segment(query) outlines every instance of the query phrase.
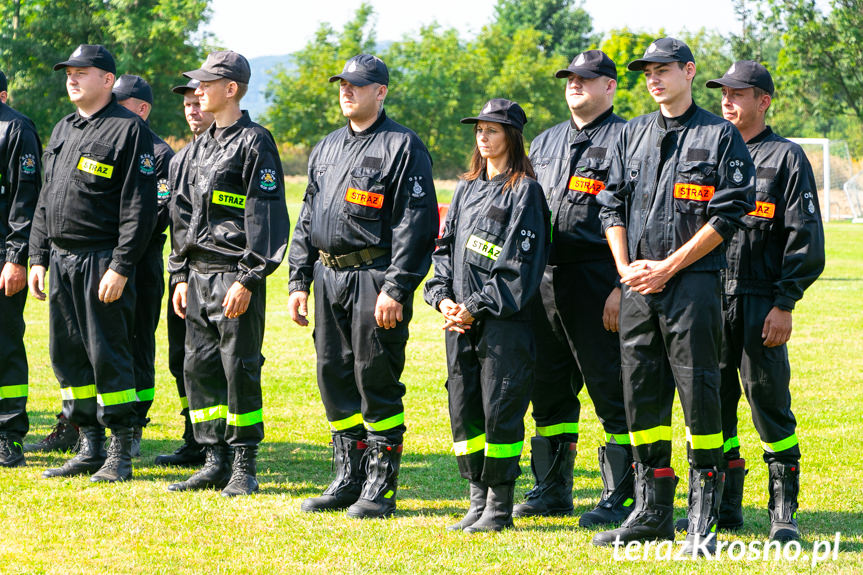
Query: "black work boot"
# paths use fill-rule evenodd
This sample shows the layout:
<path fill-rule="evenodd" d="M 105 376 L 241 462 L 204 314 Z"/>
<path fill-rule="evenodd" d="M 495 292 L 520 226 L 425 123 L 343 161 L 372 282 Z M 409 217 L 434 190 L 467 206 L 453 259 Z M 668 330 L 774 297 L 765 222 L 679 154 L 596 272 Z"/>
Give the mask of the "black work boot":
<path fill-rule="evenodd" d="M 70 451 L 77 451 L 79 439 L 79 432 L 78 427 L 73 424 L 61 413 L 57 415 L 57 421 L 49 434 L 44 438 L 36 443 L 28 443 L 24 445 L 24 452 L 31 452 Z"/>
<path fill-rule="evenodd" d="M 183 414 L 185 418 L 185 424 L 183 436 L 184 443 L 171 454 L 155 456 L 154 464 L 158 466 L 169 466 L 192 467 L 202 465 L 205 460 L 205 452 L 204 447 L 195 441 L 191 420 L 188 413 L 188 409 L 184 409 Z"/>
<path fill-rule="evenodd" d="M 583 528 L 621 523 L 630 513 L 634 500 L 634 474 L 632 466 L 632 451 L 629 445 L 608 444 L 598 448 L 599 467 L 604 488 L 600 500 L 594 509 L 581 515 L 578 525 Z"/>
<path fill-rule="evenodd" d="M 180 491 L 214 489 L 222 489 L 226 487 L 231 477 L 231 467 L 227 455 L 227 446 L 223 444 L 205 446 L 205 462 L 203 467 L 186 480 L 181 482 L 168 485 L 168 491 Z"/>
<path fill-rule="evenodd" d="M 678 480 L 672 468 L 652 468 L 640 463 L 635 463 L 635 501 L 631 513 L 619 528 L 599 533 L 593 537 L 592 544 L 598 546 L 609 546 L 614 544 L 616 540 L 623 542 L 663 539 L 670 540 L 674 538 L 673 512 L 674 493 Z"/>
<path fill-rule="evenodd" d="M 694 556 L 709 554 L 714 555 L 716 548 L 716 532 L 719 520 L 719 511 L 725 480 L 725 473 L 715 468 L 697 469 L 689 468 L 689 482 L 687 524 L 687 533 L 681 552 Z"/>
<path fill-rule="evenodd" d="M 488 485 L 484 483 L 475 481 L 470 481 L 470 505 L 468 510 L 462 520 L 455 524 L 447 526 L 447 530 L 453 531 L 462 530 L 472 525 L 478 521 L 485 509 L 488 492 Z"/>
<path fill-rule="evenodd" d="M 364 455 L 366 476 L 359 499 L 347 509 L 347 517 L 358 518 L 382 518 L 392 515 L 396 508 L 396 497 L 398 482 L 398 474 L 402 455 L 403 445 L 390 443 L 378 438 L 369 438 L 368 446 Z"/>
<path fill-rule="evenodd" d="M 85 474 L 90 475 L 98 471 L 105 462 L 107 456 L 105 450 L 105 428 L 99 425 L 93 426 L 83 426 L 79 428 L 80 436 L 79 450 L 76 456 L 66 461 L 62 467 L 44 470 L 42 478 L 65 477 Z"/>
<path fill-rule="evenodd" d="M 744 480 L 749 471 L 745 467 L 745 459 L 734 459 L 727 462 L 728 467 L 725 471 L 725 484 L 720 505 L 719 514 L 718 528 L 722 530 L 736 530 L 741 528 L 744 523 L 742 507 Z M 688 528 L 688 518 L 680 518 L 675 523 L 675 530 L 679 532 L 686 532 Z"/>
<path fill-rule="evenodd" d="M 800 533 L 796 519 L 798 506 L 799 480 L 799 464 L 785 464 L 778 462 L 769 463 L 769 497 L 768 508 L 771 525 L 769 539 L 782 542 L 800 540 Z"/>
<path fill-rule="evenodd" d="M 515 481 L 489 486 L 485 509 L 479 519 L 471 525 L 463 529 L 464 533 L 497 532 L 513 527 L 513 504 Z"/>
<path fill-rule="evenodd" d="M 0 466 L 9 468 L 22 466 L 26 466 L 26 462 L 23 453 L 22 438 L 14 434 L 0 433 Z"/>
<path fill-rule="evenodd" d="M 90 478 L 90 482 L 112 482 L 125 481 L 132 478 L 131 452 L 133 441 L 134 427 L 116 427 L 111 429 L 111 441 L 107 453 L 107 458 L 101 468 Z"/>
<path fill-rule="evenodd" d="M 258 446 L 236 446 L 234 450 L 234 457 L 231 477 L 226 487 L 222 490 L 221 495 L 225 497 L 231 497 L 241 495 L 250 495 L 258 490 L 259 486 L 256 476 L 256 458 L 258 450 Z"/>
<path fill-rule="evenodd" d="M 574 463 L 576 455 L 576 443 L 554 441 L 544 437 L 536 436 L 531 438 L 531 467 L 535 480 L 535 486 L 526 493 L 526 501 L 514 507 L 512 514 L 516 517 L 570 515 L 574 509 L 572 497 Z"/>
<path fill-rule="evenodd" d="M 332 438 L 333 454 L 333 463 L 336 473 L 335 479 L 319 497 L 308 498 L 301 503 L 301 510 L 305 512 L 311 512 L 346 509 L 358 500 L 365 480 L 365 470 L 363 464 L 363 456 L 368 446 L 364 441 L 355 439 L 335 433 Z"/>

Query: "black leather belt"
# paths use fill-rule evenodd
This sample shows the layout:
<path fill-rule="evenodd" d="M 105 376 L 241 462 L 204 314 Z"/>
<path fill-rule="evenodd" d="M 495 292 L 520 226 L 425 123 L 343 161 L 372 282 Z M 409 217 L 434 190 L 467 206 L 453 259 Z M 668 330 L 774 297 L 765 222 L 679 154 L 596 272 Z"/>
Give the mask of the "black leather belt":
<path fill-rule="evenodd" d="M 371 265 L 377 258 L 389 254 L 389 250 L 377 247 L 370 247 L 357 251 L 342 255 L 332 255 L 319 249 L 320 262 L 327 267 L 338 269 L 353 268 L 358 268 L 364 265 Z"/>

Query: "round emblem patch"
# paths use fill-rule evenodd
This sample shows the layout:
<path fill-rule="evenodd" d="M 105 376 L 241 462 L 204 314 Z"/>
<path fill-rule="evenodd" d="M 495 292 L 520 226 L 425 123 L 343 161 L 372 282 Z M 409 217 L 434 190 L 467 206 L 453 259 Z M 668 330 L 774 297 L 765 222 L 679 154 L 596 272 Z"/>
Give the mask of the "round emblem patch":
<path fill-rule="evenodd" d="M 27 175 L 31 175 L 35 174 L 36 168 L 36 159 L 34 155 L 28 153 L 21 156 L 21 173 Z"/>
<path fill-rule="evenodd" d="M 260 175 L 260 180 L 259 184 L 261 189 L 265 191 L 275 191 L 277 187 L 277 183 L 276 170 L 266 168 L 261 170 Z"/>
<path fill-rule="evenodd" d="M 141 174 L 148 176 L 153 175 L 155 171 L 155 159 L 153 155 L 148 153 L 140 154 L 139 163 L 139 170 Z"/>

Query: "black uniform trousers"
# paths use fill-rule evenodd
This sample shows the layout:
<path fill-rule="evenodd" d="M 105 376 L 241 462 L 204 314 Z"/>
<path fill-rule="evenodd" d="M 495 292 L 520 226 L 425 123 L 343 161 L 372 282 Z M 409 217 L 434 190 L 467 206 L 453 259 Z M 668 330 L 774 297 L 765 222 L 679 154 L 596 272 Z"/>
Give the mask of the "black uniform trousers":
<path fill-rule="evenodd" d="M 480 481 L 492 485 L 514 481 L 521 473 L 519 462 L 524 440 L 524 420 L 533 387 L 536 356 L 536 340 L 529 320 L 523 319 L 499 319 L 489 318 L 475 321 L 472 327 L 464 334 L 446 332 L 448 374 L 447 385 L 450 417 L 455 454 L 461 476 L 472 481 Z"/>
<path fill-rule="evenodd" d="M 786 345 L 769 348 L 763 345 L 762 330 L 765 318 L 773 306 L 773 297 L 754 295 L 724 295 L 724 327 L 722 351 L 720 355 L 722 419 L 725 459 L 730 460 L 740 458 L 739 441 L 737 435 L 737 409 L 741 393 L 741 381 L 751 408 L 753 421 L 761 439 L 765 463 L 778 462 L 792 464 L 799 462 L 800 452 L 796 434 L 796 420 L 791 410 L 790 379 L 790 367 Z"/>
<path fill-rule="evenodd" d="M 558 438 L 563 441 L 578 442 L 580 406 L 578 395 L 585 385 L 605 431 L 607 442 L 629 445 L 630 441 L 626 421 L 620 365 L 619 335 L 604 328 L 602 317 L 607 298 L 616 285 L 617 271 L 613 259 L 546 266 L 540 292 L 545 313 L 536 314 L 534 325 L 537 343 L 536 378 L 532 396 L 533 414 L 539 436 Z"/>
<path fill-rule="evenodd" d="M 23 437 L 29 430 L 29 422 L 26 410 L 28 391 L 28 365 L 24 343 L 25 324 L 23 314 L 28 291 L 26 287 L 9 298 L 0 292 L 0 433 L 7 433 Z"/>
<path fill-rule="evenodd" d="M 315 304 L 315 326 L 313 334 L 317 357 L 317 379 L 327 418 L 334 433 L 361 439 L 366 436 L 376 437 L 393 444 L 401 444 L 405 429 L 403 399 L 406 387 L 400 380 L 405 362 L 405 348 L 409 335 L 409 325 L 412 315 L 412 295 L 403 305 L 403 320 L 391 329 L 378 328 L 374 315 L 377 299 L 384 282 L 386 268 L 340 269 L 328 268 L 319 261 L 314 266 L 313 281 Z"/>
<path fill-rule="evenodd" d="M 98 293 L 99 285 L 112 260 L 112 250 L 89 252 L 70 252 L 54 246 L 51 250 L 49 288 L 50 301 L 49 320 L 49 346 L 53 370 L 60 384 L 64 415 L 74 424 L 80 426 L 130 427 L 134 425 L 136 397 L 131 341 L 136 299 L 134 272 L 128 279 L 121 297 L 112 303 L 99 302 Z"/>
<path fill-rule="evenodd" d="M 188 400 L 186 394 L 185 383 L 183 372 L 185 353 L 185 343 L 186 331 L 185 320 L 177 315 L 173 306 L 173 299 L 176 288 L 176 283 L 171 286 L 167 303 L 167 312 L 166 323 L 167 327 L 169 371 L 175 380 L 181 407 L 181 413 L 185 413 L 188 409 Z"/>
<path fill-rule="evenodd" d="M 650 467 L 659 468 L 671 466 L 671 418 L 675 387 L 680 398 L 685 420 L 689 462 L 693 468 L 719 467 L 722 461 L 723 443 L 721 427 L 719 355 L 722 329 L 720 279 L 719 271 L 683 271 L 669 281 L 662 292 L 642 296 L 624 285 L 620 321 L 621 360 L 626 411 L 635 460 Z"/>
<path fill-rule="evenodd" d="M 136 269 L 136 302 L 132 344 L 135 374 L 137 426 L 144 426 L 148 423 L 147 414 L 153 402 L 155 391 L 155 356 L 156 346 L 155 335 L 161 312 L 161 303 L 165 288 L 164 276 L 163 250 L 166 239 L 165 234 L 157 234 L 150 242 L 143 257 L 139 262 Z"/>
<path fill-rule="evenodd" d="M 192 261 L 188 275 L 184 376 L 191 420 L 196 441 L 203 445 L 257 446 L 264 437 L 262 408 L 261 373 L 263 358 L 261 351 L 265 326 L 266 286 L 263 281 L 255 287 L 247 311 L 236 318 L 225 318 L 222 303 L 238 272 L 222 266 Z"/>

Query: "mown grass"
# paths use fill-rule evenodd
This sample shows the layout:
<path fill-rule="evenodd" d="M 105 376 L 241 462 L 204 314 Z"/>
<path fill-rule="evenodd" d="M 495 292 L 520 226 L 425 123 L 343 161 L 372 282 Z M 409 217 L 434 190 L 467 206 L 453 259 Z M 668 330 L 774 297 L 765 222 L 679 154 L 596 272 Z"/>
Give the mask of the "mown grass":
<path fill-rule="evenodd" d="M 28 467 L 0 471 L 0 573 L 617 573 L 642 572 L 695 573 L 792 572 L 809 570 L 809 562 L 707 561 L 672 563 L 614 561 L 611 551 L 590 546 L 593 532 L 577 528 L 577 518 L 516 519 L 516 529 L 501 534 L 472 536 L 444 530 L 466 509 L 466 483 L 458 475 L 452 453 L 446 402 L 443 338 L 438 317 L 417 297 L 405 372 L 407 432 L 397 515 L 388 521 L 354 521 L 339 513 L 309 515 L 299 512 L 300 500 L 319 492 L 330 480 L 329 434 L 316 385 L 311 331 L 291 324 L 286 311 L 288 270 L 286 264 L 270 279 L 264 373 L 266 437 L 260 457 L 261 494 L 227 501 L 216 492 L 168 493 L 167 483 L 186 477 L 186 470 L 155 468 L 152 458 L 177 446 L 182 427 L 174 384 L 168 373 L 164 327 L 158 333 L 157 393 L 134 481 L 119 485 L 91 485 L 86 477 L 63 480 L 41 480 L 42 469 L 62 463 L 63 455 L 30 455 Z M 836 223 L 827 226 L 828 268 L 797 309 L 791 346 L 794 404 L 803 454 L 799 520 L 804 533 L 804 553 L 810 552 L 813 541 L 830 539 L 842 532 L 839 560 L 822 563 L 816 570 L 827 573 L 863 572 L 863 490 L 860 482 L 863 392 L 863 226 Z M 60 401 L 47 352 L 47 306 L 30 298 L 26 312 L 30 378 L 31 434 L 41 436 L 49 429 Z M 740 407 L 742 451 L 750 466 L 745 495 L 745 528 L 739 534 L 721 534 L 722 540 L 762 541 L 768 531 L 766 473 L 747 406 Z M 586 396 L 574 491 L 577 514 L 591 508 L 601 489 L 595 454 L 602 432 Z M 686 477 L 682 416 L 676 408 L 674 468 Z M 530 486 L 529 453 L 523 455 L 518 497 Z M 289 209 L 293 219 L 297 214 L 303 186 L 289 189 Z M 685 478 L 677 488 L 677 516 L 685 512 Z M 534 431 L 528 416 L 528 434 Z"/>

